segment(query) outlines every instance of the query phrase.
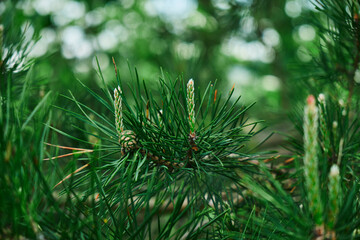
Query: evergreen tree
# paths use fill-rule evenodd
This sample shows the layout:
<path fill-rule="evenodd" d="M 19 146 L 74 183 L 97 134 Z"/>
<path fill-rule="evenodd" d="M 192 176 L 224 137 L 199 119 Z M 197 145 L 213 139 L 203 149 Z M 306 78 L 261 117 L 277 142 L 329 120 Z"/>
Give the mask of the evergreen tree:
<path fill-rule="evenodd" d="M 80 101 L 72 91 L 60 97 L 63 105 L 54 107 L 65 115 L 69 124 L 63 129 L 52 125 L 50 105 L 53 100 L 51 92 L 41 94 L 41 100 L 37 100 L 37 77 L 32 70 L 33 63 L 25 57 L 31 43 L 19 29 L 22 22 L 16 22 L 11 10 L 15 7 L 10 1 L 6 2 L 5 19 L 0 27 L 0 150 L 0 238 L 61 239 L 354 239 L 360 238 L 359 184 L 360 134 L 359 105 L 360 59 L 360 2 L 356 0 L 315 0 L 316 10 L 312 19 L 320 40 L 314 48 L 312 61 L 301 66 L 302 85 L 298 95 L 306 94 L 300 107 L 292 111 L 294 128 L 298 130 L 297 135 L 289 136 L 285 147 L 290 154 L 279 155 L 274 151 L 262 152 L 258 147 L 269 138 L 262 139 L 255 147 L 250 141 L 263 130 L 258 121 L 251 121 L 251 106 L 244 106 L 239 96 L 234 96 L 234 86 L 229 92 L 217 90 L 217 81 L 211 82 L 204 88 L 198 87 L 198 79 L 185 79 L 182 75 L 175 78 L 163 72 L 156 82 L 158 91 L 153 91 L 137 71 L 129 67 L 131 81 L 126 81 L 121 77 L 114 59 L 114 79 L 104 79 L 98 62 L 101 94 L 80 81 L 76 83 L 95 101 L 102 105 L 102 109 Z M 65 137 L 76 145 L 62 146 L 58 140 Z M 65 157 L 73 157 L 65 164 L 57 163 Z M 37 40 L 36 33 L 31 40 Z"/>

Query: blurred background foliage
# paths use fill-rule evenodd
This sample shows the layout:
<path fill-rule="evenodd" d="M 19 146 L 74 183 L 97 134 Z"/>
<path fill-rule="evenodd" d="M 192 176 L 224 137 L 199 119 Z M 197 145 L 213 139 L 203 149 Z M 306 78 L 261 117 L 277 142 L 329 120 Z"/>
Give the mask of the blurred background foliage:
<path fill-rule="evenodd" d="M 276 130 L 287 131 L 289 127 L 287 114 L 298 101 L 303 99 L 302 64 L 306 64 L 316 52 L 311 52 L 312 46 L 319 43 L 315 28 L 309 21 L 317 12 L 309 0 L 234 0 L 230 1 L 220 0 L 184 0 L 180 1 L 160 0 L 124 0 L 112 1 L 86 0 L 82 1 L 66 0 L 32 0 L 18 1 L 9 0 L 0 2 L 0 16 L 2 22 L 11 21 L 14 26 L 22 26 L 26 38 L 34 42 L 28 57 L 36 61 L 34 68 L 38 81 L 38 94 L 33 95 L 40 98 L 49 90 L 64 94 L 69 90 L 75 93 L 79 101 L 97 108 L 76 81 L 77 78 L 96 91 L 100 82 L 96 60 L 97 56 L 104 77 L 110 86 L 115 86 L 115 75 L 111 57 L 116 60 L 123 81 L 131 81 L 127 62 L 139 70 L 140 78 L 149 83 L 157 81 L 162 68 L 175 76 L 181 75 L 186 79 L 191 78 L 195 79 L 197 87 L 203 87 L 210 81 L 218 80 L 220 92 L 226 93 L 235 85 L 235 96 L 243 95 L 242 102 L 248 104 L 256 101 L 251 117 L 256 119 L 264 119 L 271 127 L 270 131 Z M 58 98 L 57 105 L 65 106 L 64 98 Z M 59 113 L 58 124 L 66 122 Z M 32 40 L 33 35 L 41 37 L 37 42 Z M 158 84 L 147 84 L 156 88 Z M 278 141 L 274 136 L 273 141 Z"/>

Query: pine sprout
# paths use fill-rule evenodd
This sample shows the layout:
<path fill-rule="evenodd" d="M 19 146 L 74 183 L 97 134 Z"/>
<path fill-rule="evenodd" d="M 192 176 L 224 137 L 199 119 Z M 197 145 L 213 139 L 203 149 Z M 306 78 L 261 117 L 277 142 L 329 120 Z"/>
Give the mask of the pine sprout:
<path fill-rule="evenodd" d="M 190 79 L 187 84 L 187 108 L 189 116 L 190 132 L 190 134 L 194 134 L 195 132 L 195 109 L 194 90 L 194 83 L 193 79 Z"/>

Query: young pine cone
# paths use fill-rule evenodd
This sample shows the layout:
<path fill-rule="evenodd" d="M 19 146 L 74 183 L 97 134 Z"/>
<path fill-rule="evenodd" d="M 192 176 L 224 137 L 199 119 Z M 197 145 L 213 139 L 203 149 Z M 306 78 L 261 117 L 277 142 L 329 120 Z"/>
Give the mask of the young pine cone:
<path fill-rule="evenodd" d="M 122 148 L 124 152 L 128 152 L 136 148 L 137 145 L 136 136 L 134 132 L 130 130 L 126 130 L 121 133 L 120 142 Z"/>

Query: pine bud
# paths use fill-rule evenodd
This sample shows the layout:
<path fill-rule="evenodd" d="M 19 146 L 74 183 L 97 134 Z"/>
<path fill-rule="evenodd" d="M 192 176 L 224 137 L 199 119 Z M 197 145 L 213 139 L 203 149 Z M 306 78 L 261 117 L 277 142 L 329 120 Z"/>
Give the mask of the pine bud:
<path fill-rule="evenodd" d="M 335 139 L 332 141 L 336 142 L 339 141 L 338 138 L 338 123 L 337 121 L 333 121 L 332 126 L 333 139 Z"/>
<path fill-rule="evenodd" d="M 163 123 L 162 117 L 163 113 L 162 109 L 160 109 L 157 115 L 159 120 L 159 126 L 162 127 L 163 127 L 164 124 Z"/>
<path fill-rule="evenodd" d="M 324 104 L 325 106 L 325 95 L 322 93 L 320 93 L 318 97 L 318 100 L 320 104 Z"/>
<path fill-rule="evenodd" d="M 194 90 L 194 82 L 191 78 L 187 84 L 187 108 L 189 116 L 190 132 L 191 133 L 195 133 L 195 109 Z"/>
<path fill-rule="evenodd" d="M 327 128 L 326 119 L 326 106 L 325 95 L 322 93 L 320 93 L 318 97 L 319 105 L 319 109 L 320 127 L 320 131 L 322 136 L 323 144 L 322 143 L 323 150 L 326 156 L 328 154 L 330 146 L 330 141 Z"/>
<path fill-rule="evenodd" d="M 345 103 L 343 99 L 340 99 L 338 102 L 341 107 L 345 107 Z"/>
<path fill-rule="evenodd" d="M 4 27 L 1 23 L 0 25 L 0 67 L 2 64 L 2 60 L 3 48 L 4 50 L 3 45 L 3 37 Z"/>
<path fill-rule="evenodd" d="M 358 68 L 355 72 L 354 79 L 356 83 L 360 83 L 360 69 Z"/>
<path fill-rule="evenodd" d="M 318 135 L 318 110 L 315 104 L 315 100 L 314 96 L 310 95 L 307 99 L 307 104 L 304 110 L 304 148 L 305 152 L 304 159 L 304 172 L 305 182 L 307 189 L 309 205 L 310 210 L 314 218 L 316 225 L 320 226 L 323 222 L 322 214 L 323 212 L 323 208 L 320 195 L 320 188 L 318 172 L 318 160 L 317 156 L 318 142 L 317 143 Z"/>
<path fill-rule="evenodd" d="M 122 99 L 120 95 L 122 92 L 120 88 L 120 86 L 118 86 L 118 87 L 114 89 L 114 99 L 115 117 L 115 122 L 117 133 L 119 137 L 119 141 L 121 136 L 121 135 L 124 130 L 123 122 L 122 109 Z"/>
<path fill-rule="evenodd" d="M 341 189 L 340 182 L 340 177 L 339 170 L 338 166 L 335 164 L 331 167 L 329 175 L 329 183 L 328 187 L 329 193 L 329 225 L 330 229 L 333 229 L 336 219 L 336 217 L 339 211 L 339 198 Z"/>
<path fill-rule="evenodd" d="M 119 138 L 119 142 L 122 148 L 122 153 L 128 152 L 129 151 L 135 148 L 137 144 L 136 137 L 135 133 L 133 131 L 129 130 L 124 130 L 123 120 L 122 109 L 122 100 L 121 96 L 122 92 L 120 86 L 118 86 L 118 87 L 114 89 L 114 97 L 115 117 L 115 122 L 117 133 Z"/>

